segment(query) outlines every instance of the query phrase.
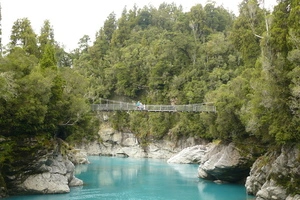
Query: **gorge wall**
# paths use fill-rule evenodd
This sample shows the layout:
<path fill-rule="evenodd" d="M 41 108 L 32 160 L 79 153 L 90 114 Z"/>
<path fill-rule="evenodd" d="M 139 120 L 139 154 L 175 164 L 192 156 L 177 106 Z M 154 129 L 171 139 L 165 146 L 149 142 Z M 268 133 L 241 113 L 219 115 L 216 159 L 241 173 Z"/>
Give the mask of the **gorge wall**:
<path fill-rule="evenodd" d="M 293 200 L 300 200 L 299 190 L 300 180 L 300 162 L 299 148 L 296 146 L 291 147 L 285 146 L 279 151 L 275 150 L 271 151 L 260 157 L 254 162 L 255 158 L 248 152 L 246 152 L 232 143 L 209 143 L 205 141 L 191 137 L 182 139 L 175 142 L 167 140 L 153 141 L 149 141 L 147 146 L 141 145 L 133 133 L 126 133 L 116 131 L 108 126 L 104 125 L 100 128 L 99 135 L 101 139 L 88 144 L 83 144 L 76 147 L 82 149 L 89 155 L 105 155 L 112 156 L 158 158 L 166 160 L 171 163 L 199 163 L 198 177 L 219 182 L 233 182 L 246 183 L 247 192 L 256 196 L 258 200 L 280 199 Z"/>
<path fill-rule="evenodd" d="M 165 140 L 151 141 L 146 145 L 141 145 L 135 134 L 128 132 L 120 132 L 115 130 L 106 124 L 103 124 L 99 131 L 99 139 L 87 144 L 76 145 L 76 148 L 71 148 L 61 140 L 60 149 L 54 148 L 50 148 L 46 149 L 39 145 L 34 148 L 24 156 L 24 152 L 14 152 L 20 157 L 9 165 L 3 168 L 5 176 L 1 176 L 2 182 L 5 182 L 7 188 L 0 186 L 0 198 L 5 196 L 5 193 L 13 194 L 20 193 L 64 193 L 70 191 L 70 187 L 84 184 L 74 176 L 74 164 L 88 164 L 87 155 L 100 155 L 145 158 L 154 158 L 163 159 L 170 163 L 195 163 L 199 164 L 198 173 L 199 177 L 220 183 L 225 182 L 235 182 L 244 183 L 248 193 L 255 195 L 257 200 L 281 199 L 284 200 L 300 200 L 299 190 L 300 192 L 300 154 L 298 145 L 286 145 L 279 149 L 275 148 L 264 155 L 260 156 L 255 162 L 251 154 L 245 152 L 233 143 L 208 143 L 207 141 L 199 139 L 193 137 L 185 138 L 175 141 Z M 37 140 L 23 141 L 23 146 L 36 146 Z"/>
<path fill-rule="evenodd" d="M 75 167 L 74 163 L 87 163 L 86 156 L 74 150 L 74 152 L 66 143 L 59 139 L 48 139 L 40 136 L 38 137 L 23 137 L 2 139 L 1 144 L 10 145 L 12 150 L 9 155 L 4 156 L 6 160 L 1 167 L 0 186 L 0 198 L 4 197 L 8 195 L 25 194 L 67 193 L 70 191 L 70 187 L 83 185 L 83 181 L 74 176 Z"/>
<path fill-rule="evenodd" d="M 300 200 L 300 153 L 299 148 L 295 145 L 285 145 L 279 150 L 275 151 L 271 151 L 257 159 L 251 168 L 250 174 L 248 177 L 245 185 L 248 193 L 252 194 L 257 196 L 257 200 L 277 199 L 296 200 Z"/>
<path fill-rule="evenodd" d="M 185 148 L 197 145 L 198 144 L 206 144 L 207 142 L 203 140 L 192 137 L 187 138 L 183 138 L 175 142 L 167 140 L 149 141 L 148 145 L 141 145 L 134 133 L 127 132 L 120 132 L 115 130 L 108 125 L 104 124 L 100 127 L 99 134 L 100 140 L 87 144 L 76 145 L 76 148 L 80 149 L 84 149 L 88 155 L 96 155 L 119 156 L 126 157 L 147 158 L 168 159 L 178 153 Z"/>

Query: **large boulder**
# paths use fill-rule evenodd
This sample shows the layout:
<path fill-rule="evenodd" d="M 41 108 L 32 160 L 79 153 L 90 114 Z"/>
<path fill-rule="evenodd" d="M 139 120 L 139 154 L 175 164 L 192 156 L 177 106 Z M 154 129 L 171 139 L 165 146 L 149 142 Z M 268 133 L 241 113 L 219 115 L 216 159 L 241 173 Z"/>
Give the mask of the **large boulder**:
<path fill-rule="evenodd" d="M 17 185 L 15 189 L 21 193 L 28 193 L 32 194 L 34 193 L 38 194 L 53 193 L 66 193 L 70 191 L 69 186 L 78 186 L 83 185 L 83 181 L 77 179 L 74 175 L 75 166 L 72 162 L 60 155 L 58 155 L 54 158 L 42 159 L 39 162 L 40 168 L 33 174 L 28 176 L 21 184 Z"/>
<path fill-rule="evenodd" d="M 248 193 L 257 196 L 257 200 L 276 199 L 299 199 L 300 183 L 300 151 L 296 145 L 287 145 L 282 147 L 279 151 L 273 151 L 268 153 L 256 160 L 251 169 L 250 174 L 247 178 L 245 186 Z"/>
<path fill-rule="evenodd" d="M 184 149 L 174 156 L 167 160 L 168 163 L 189 164 L 197 163 L 198 164 L 202 162 L 204 155 L 208 152 L 212 145 L 210 144 L 207 145 L 198 145 L 190 147 L 188 147 Z"/>
<path fill-rule="evenodd" d="M 210 180 L 230 182 L 237 182 L 243 180 L 248 176 L 250 169 L 251 161 L 247 158 L 242 156 L 239 151 L 233 143 L 227 144 L 220 144 L 216 145 L 209 150 L 203 158 L 199 166 L 198 171 L 198 176 L 201 178 Z"/>
<path fill-rule="evenodd" d="M 2 191 L 9 195 L 24 194 L 30 194 L 34 193 L 38 194 L 51 193 L 65 193 L 70 191 L 70 186 L 76 186 L 83 185 L 83 182 L 74 176 L 75 166 L 68 158 L 67 153 L 71 148 L 60 139 L 50 140 L 43 135 L 36 137 L 21 136 L 7 139 L 6 141 L 2 141 L 2 143 L 6 142 L 6 146 L 11 145 L 11 153 L 6 155 L 7 158 L 1 168 L 0 183 L 6 187 L 0 187 Z"/>

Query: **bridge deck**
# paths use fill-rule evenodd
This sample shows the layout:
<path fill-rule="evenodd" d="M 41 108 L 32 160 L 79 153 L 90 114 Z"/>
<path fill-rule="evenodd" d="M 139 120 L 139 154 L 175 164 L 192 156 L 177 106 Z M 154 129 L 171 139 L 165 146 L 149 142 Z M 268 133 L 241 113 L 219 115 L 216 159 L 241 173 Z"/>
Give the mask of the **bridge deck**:
<path fill-rule="evenodd" d="M 206 104 L 199 104 L 179 105 L 143 105 L 142 107 L 138 107 L 134 104 L 133 103 L 129 103 L 119 102 L 121 103 L 107 104 L 92 104 L 92 110 L 95 111 L 138 111 L 159 112 L 216 112 L 216 110 L 215 106 Z"/>

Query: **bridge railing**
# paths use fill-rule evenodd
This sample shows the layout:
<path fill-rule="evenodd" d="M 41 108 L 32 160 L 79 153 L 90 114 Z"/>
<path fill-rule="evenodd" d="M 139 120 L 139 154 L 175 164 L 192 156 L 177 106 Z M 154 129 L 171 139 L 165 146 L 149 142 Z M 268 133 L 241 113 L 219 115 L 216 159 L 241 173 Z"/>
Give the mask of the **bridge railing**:
<path fill-rule="evenodd" d="M 207 104 L 199 104 L 179 105 L 144 105 L 140 107 L 138 107 L 133 103 L 126 103 L 120 102 L 122 103 L 112 104 L 92 104 L 92 110 L 95 111 L 138 111 L 159 112 L 216 112 L 216 110 L 215 106 Z"/>
<path fill-rule="evenodd" d="M 131 103 L 120 103 L 116 104 L 92 104 L 92 110 L 95 111 L 116 111 L 118 110 L 123 111 L 136 110 L 137 108 L 137 106 L 135 104 Z"/>

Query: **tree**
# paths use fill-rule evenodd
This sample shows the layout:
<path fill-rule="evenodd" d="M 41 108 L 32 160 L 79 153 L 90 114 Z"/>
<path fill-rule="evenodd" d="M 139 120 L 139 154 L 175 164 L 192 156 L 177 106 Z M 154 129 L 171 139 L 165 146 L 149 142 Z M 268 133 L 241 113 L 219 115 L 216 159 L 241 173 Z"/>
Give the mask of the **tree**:
<path fill-rule="evenodd" d="M 287 40 L 289 46 L 289 50 L 287 58 L 291 65 L 291 70 L 288 74 L 288 78 L 291 80 L 290 87 L 289 85 L 291 96 L 288 102 L 289 107 L 292 113 L 292 120 L 290 124 L 293 128 L 291 133 L 291 138 L 296 141 L 300 141 L 300 132 L 298 124 L 300 123 L 300 76 L 299 78 L 300 70 L 300 34 L 299 29 L 300 29 L 298 21 L 299 21 L 299 16 L 300 8 L 298 0 L 292 0 L 290 4 L 292 8 L 288 18 L 289 28 L 289 34 Z"/>
<path fill-rule="evenodd" d="M 117 27 L 116 20 L 116 16 L 114 12 L 112 14 L 111 12 L 104 23 L 103 28 L 103 29 L 105 37 L 105 41 L 106 40 L 108 44 L 110 44 L 113 36 L 113 34 Z"/>
<path fill-rule="evenodd" d="M 145 7 L 141 10 L 139 10 L 137 18 L 138 18 L 137 23 L 142 29 L 144 29 L 148 27 L 148 26 L 152 24 L 152 17 L 149 9 L 147 8 L 149 7 Z"/>
<path fill-rule="evenodd" d="M 240 52 L 242 56 L 242 60 L 245 67 L 254 67 L 256 60 L 261 54 L 260 43 L 261 37 L 266 30 L 265 27 L 263 10 L 259 8 L 257 1 L 253 0 L 249 1 L 245 0 L 240 5 L 240 14 L 233 24 L 233 29 L 230 36 L 236 49 Z"/>
<path fill-rule="evenodd" d="M 206 18 L 205 22 L 207 27 L 213 32 L 222 32 L 226 30 L 230 27 L 232 26 L 233 20 L 236 17 L 232 14 L 231 14 L 226 10 L 222 7 L 216 7 L 214 2 L 210 3 L 207 3 L 204 8 Z"/>
<path fill-rule="evenodd" d="M 45 48 L 47 44 L 49 44 L 53 46 L 55 45 L 54 35 L 54 31 L 52 26 L 51 25 L 49 20 L 45 20 L 42 28 L 41 29 L 40 34 L 38 38 L 39 44 L 39 48 L 42 56 L 44 54 Z"/>
<path fill-rule="evenodd" d="M 233 141 L 239 141 L 247 136 L 247 132 L 244 125 L 242 120 L 241 109 L 248 101 L 246 97 L 249 92 L 249 82 L 247 79 L 249 74 L 244 74 L 233 79 L 227 84 L 222 85 L 215 90 L 207 94 L 205 99 L 209 102 L 214 102 L 214 104 L 218 109 L 215 120 L 208 123 L 209 126 L 213 125 L 216 128 L 209 130 L 213 132 L 209 133 L 216 138 L 224 140 Z"/>
<path fill-rule="evenodd" d="M 34 32 L 31 26 L 31 22 L 26 18 L 22 18 L 14 22 L 10 38 L 10 50 L 11 50 L 16 47 L 20 47 L 24 49 L 28 54 L 33 55 L 39 58 L 40 53 L 39 52 L 37 42 L 37 36 Z"/>
<path fill-rule="evenodd" d="M 118 28 L 117 29 L 112 36 L 112 43 L 113 47 L 117 47 L 116 48 L 124 46 L 124 43 L 129 37 L 131 30 L 132 27 L 129 26 L 128 21 L 128 15 L 126 7 L 123 10 L 121 18 L 118 20 L 117 25 Z"/>
<path fill-rule="evenodd" d="M 47 105 L 49 100 L 50 94 L 51 81 L 48 77 L 44 77 L 37 66 L 38 61 L 35 56 L 27 54 L 24 49 L 15 47 L 11 53 L 4 58 L 1 75 L 4 79 L 2 91 L 4 89 L 3 97 L 1 94 L 0 102 L 1 118 L 0 122 L 1 130 L 1 134 L 8 136 L 23 134 L 35 135 L 43 132 L 44 119 L 47 112 Z"/>
<path fill-rule="evenodd" d="M 49 44 L 51 43 L 49 41 L 45 46 L 45 48 L 43 52 L 44 52 L 40 61 L 40 65 L 43 69 L 48 68 L 54 68 L 54 70 L 57 66 L 57 62 L 55 53 L 55 49 L 54 49 L 53 45 Z"/>
<path fill-rule="evenodd" d="M 55 46 L 55 52 L 56 52 L 55 56 L 57 60 L 57 63 L 58 67 L 72 67 L 73 61 L 72 54 L 65 51 L 65 49 L 57 44 Z"/>
<path fill-rule="evenodd" d="M 84 35 L 81 39 L 80 37 L 79 43 L 78 41 L 79 49 L 80 53 L 87 53 L 88 51 L 89 46 L 90 38 L 88 35 Z"/>

